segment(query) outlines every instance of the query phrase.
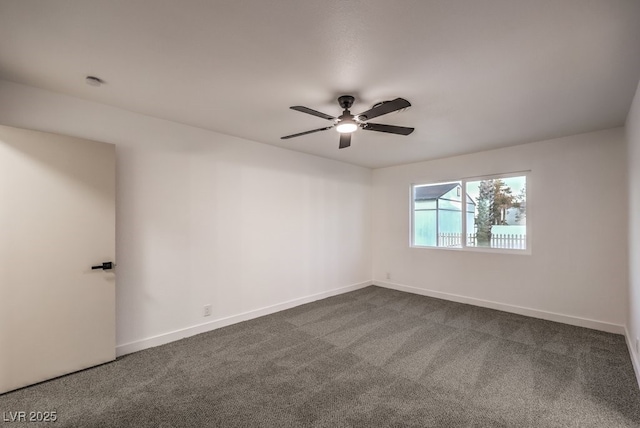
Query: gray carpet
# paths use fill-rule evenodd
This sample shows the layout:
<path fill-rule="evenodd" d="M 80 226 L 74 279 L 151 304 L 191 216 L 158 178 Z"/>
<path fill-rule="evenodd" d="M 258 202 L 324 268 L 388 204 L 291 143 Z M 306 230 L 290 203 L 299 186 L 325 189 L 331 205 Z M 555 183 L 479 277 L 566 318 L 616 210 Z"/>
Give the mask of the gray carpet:
<path fill-rule="evenodd" d="M 380 288 L 373 286 L 122 357 L 117 361 L 0 396 L 0 413 L 19 410 L 57 410 L 58 420 L 55 424 L 38 423 L 34 426 L 85 427 L 208 427 L 640 427 L 640 394 L 623 336 Z M 8 428 L 21 424 L 4 423 Z"/>

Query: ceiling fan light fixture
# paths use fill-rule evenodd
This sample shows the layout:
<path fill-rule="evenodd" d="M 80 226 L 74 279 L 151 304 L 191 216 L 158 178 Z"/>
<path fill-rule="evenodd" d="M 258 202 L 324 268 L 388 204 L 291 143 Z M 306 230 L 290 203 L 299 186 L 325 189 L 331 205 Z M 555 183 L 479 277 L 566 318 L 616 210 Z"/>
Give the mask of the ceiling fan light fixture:
<path fill-rule="evenodd" d="M 352 115 L 349 110 L 354 103 L 354 97 L 349 95 L 343 95 L 338 98 L 339 106 L 344 109 L 342 115 L 336 117 L 302 106 L 291 106 L 290 109 L 315 116 L 332 122 L 333 125 L 281 137 L 283 140 L 310 134 L 334 128 L 340 133 L 339 148 L 340 150 L 351 146 L 351 134 L 359 128 L 369 131 L 374 131 L 400 135 L 410 135 L 414 130 L 414 128 L 399 126 L 388 125 L 377 123 L 369 123 L 368 120 L 380 116 L 410 107 L 411 105 L 407 100 L 400 98 L 376 104 L 373 108 L 356 115 Z"/>
<path fill-rule="evenodd" d="M 358 126 L 354 121 L 349 119 L 344 119 L 346 120 L 342 120 L 336 127 L 336 129 L 340 134 L 347 133 L 351 133 L 357 130 Z"/>

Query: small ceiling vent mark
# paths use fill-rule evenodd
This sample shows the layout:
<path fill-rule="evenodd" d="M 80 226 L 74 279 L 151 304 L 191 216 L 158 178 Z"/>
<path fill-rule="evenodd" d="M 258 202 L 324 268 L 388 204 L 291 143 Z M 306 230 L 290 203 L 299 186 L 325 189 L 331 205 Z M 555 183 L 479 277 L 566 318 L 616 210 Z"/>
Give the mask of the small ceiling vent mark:
<path fill-rule="evenodd" d="M 85 82 L 89 85 L 92 86 L 97 87 L 101 86 L 104 82 L 103 80 L 97 77 L 93 76 L 88 76 L 85 78 Z"/>

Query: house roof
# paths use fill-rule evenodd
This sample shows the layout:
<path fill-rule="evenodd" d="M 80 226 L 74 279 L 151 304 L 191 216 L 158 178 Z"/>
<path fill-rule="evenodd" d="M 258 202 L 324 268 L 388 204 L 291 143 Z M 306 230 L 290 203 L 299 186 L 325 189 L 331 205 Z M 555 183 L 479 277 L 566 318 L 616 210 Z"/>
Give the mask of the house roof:
<path fill-rule="evenodd" d="M 434 185 L 420 187 L 416 187 L 415 192 L 415 200 L 420 201 L 437 199 L 439 198 L 451 190 L 460 185 L 457 183 L 448 183 L 444 184 Z"/>

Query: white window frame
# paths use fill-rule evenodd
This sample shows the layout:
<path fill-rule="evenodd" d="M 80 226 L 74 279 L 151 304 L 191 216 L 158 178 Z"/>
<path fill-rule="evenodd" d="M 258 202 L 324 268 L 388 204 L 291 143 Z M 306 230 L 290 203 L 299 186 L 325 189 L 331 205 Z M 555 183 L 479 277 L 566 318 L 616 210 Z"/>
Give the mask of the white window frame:
<path fill-rule="evenodd" d="M 409 245 L 411 249 L 428 250 L 463 251 L 506 254 L 527 255 L 532 255 L 531 212 L 530 196 L 531 192 L 530 182 L 531 174 L 530 170 L 523 171 L 476 176 L 455 179 L 432 181 L 434 180 L 427 180 L 419 182 L 411 183 L 409 191 L 410 207 L 410 216 Z M 463 195 L 466 196 L 466 186 L 468 182 L 495 179 L 517 177 L 524 176 L 526 181 L 526 200 L 527 204 L 526 211 L 526 249 L 512 249 L 480 247 L 468 247 L 466 242 L 467 232 L 466 205 L 466 197 L 464 198 L 463 209 L 461 213 L 462 219 L 462 232 L 461 247 L 420 246 L 414 244 L 415 232 L 415 211 L 414 190 L 416 186 L 425 186 L 443 184 L 447 183 L 460 182 L 463 190 Z"/>

